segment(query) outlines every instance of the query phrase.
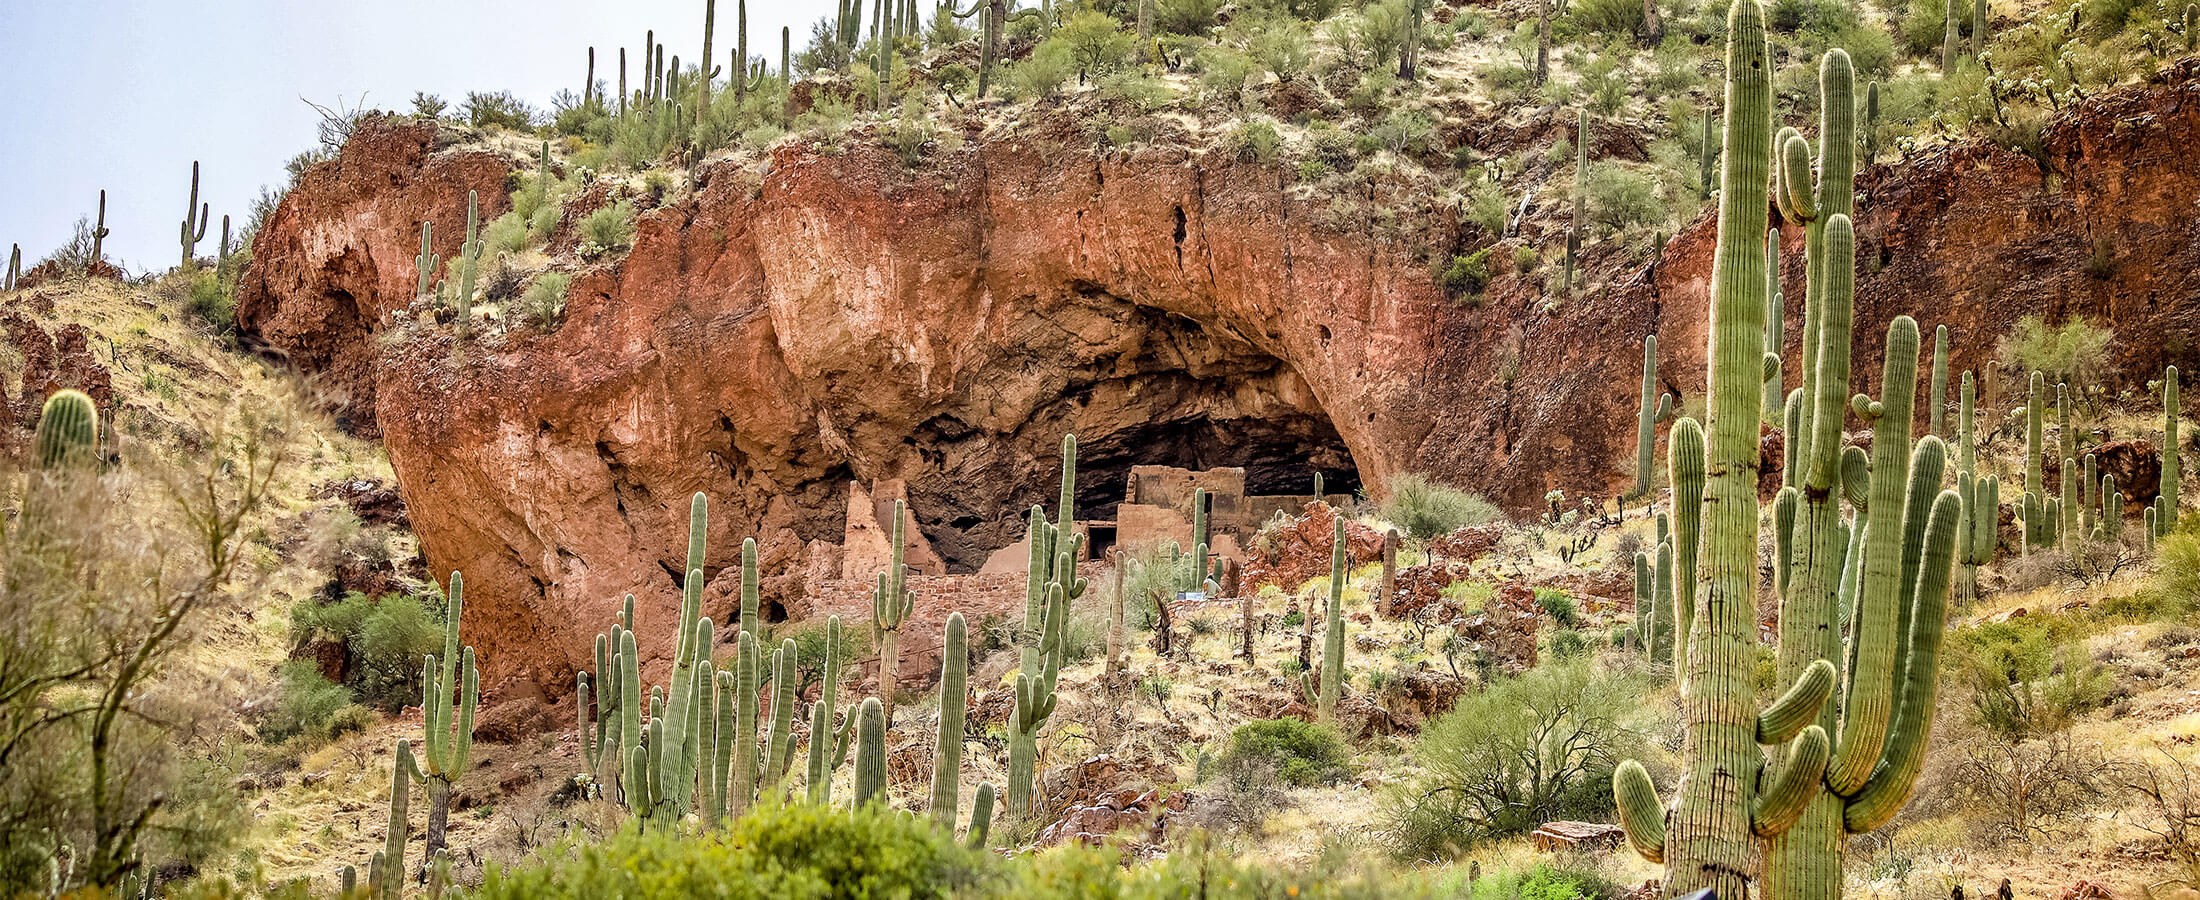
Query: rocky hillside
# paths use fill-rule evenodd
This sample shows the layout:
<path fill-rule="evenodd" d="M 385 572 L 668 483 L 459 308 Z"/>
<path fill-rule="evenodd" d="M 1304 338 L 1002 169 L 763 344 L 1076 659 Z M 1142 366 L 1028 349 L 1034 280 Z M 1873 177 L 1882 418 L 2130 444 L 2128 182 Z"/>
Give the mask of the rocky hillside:
<path fill-rule="evenodd" d="M 508 307 L 465 342 L 414 302 L 418 222 L 434 222 L 436 251 L 455 256 L 471 189 L 490 218 L 528 161 L 524 145 L 495 146 L 432 124 L 387 119 L 360 130 L 340 157 L 308 171 L 258 237 L 238 306 L 244 336 L 347 388 L 350 426 L 385 437 L 433 570 L 464 569 L 482 590 L 475 614 L 490 680 L 514 696 L 561 693 L 620 594 L 671 610 L 681 499 L 699 489 L 720 500 L 708 573 L 725 572 L 741 536 L 758 535 L 782 577 L 809 571 L 816 544 L 838 535 L 849 482 L 905 478 L 920 526 L 951 564 L 968 571 L 1019 533 L 1018 511 L 1047 492 L 1053 440 L 1074 431 L 1084 446 L 1084 505 L 1112 503 L 1132 462 L 1246 465 L 1281 479 L 1315 468 L 1374 487 L 1396 472 L 1428 472 L 1525 508 L 1551 489 L 1608 495 L 1627 478 L 1643 335 L 1660 337 L 1662 384 L 1686 406 L 1699 402 L 1712 223 L 1698 220 L 1640 265 L 1618 250 L 1590 258 L 1596 286 L 1572 300 L 1545 294 L 1543 278 L 1499 274 L 1476 303 L 1454 303 L 1433 279 L 1416 246 L 1443 243 L 1462 226 L 1402 193 L 1339 197 L 1293 184 L 1283 162 L 1253 163 L 1181 136 L 1132 151 L 1088 149 L 1074 131 L 1086 99 L 1009 124 L 973 122 L 954 147 L 910 168 L 886 144 L 885 125 L 828 139 L 789 135 L 762 154 L 725 154 L 675 176 L 671 193 L 606 179 L 566 206 L 549 250 L 572 255 L 581 218 L 618 198 L 643 205 L 631 251 L 586 262 L 557 327 L 525 327 Z M 2187 60 L 2145 85 L 2102 94 L 2053 119 L 2031 157 L 1979 139 L 1874 167 L 1860 179 L 1859 322 L 1906 314 L 1953 331 L 1955 369 L 1979 367 L 2019 315 L 2088 316 L 2126 336 L 2113 350 L 2122 371 L 2147 372 L 2190 352 L 2200 223 L 2183 213 L 2200 177 L 2184 150 L 2200 137 L 2200 69 Z M 1347 203 L 1413 217 L 1415 240 L 1332 212 Z M 1801 229 L 1789 228 L 1785 284 L 1801 295 Z M 1508 141 L 1565 133 L 1550 117 Z M 1855 352 L 1871 359 L 1882 335 L 1865 329 Z"/>

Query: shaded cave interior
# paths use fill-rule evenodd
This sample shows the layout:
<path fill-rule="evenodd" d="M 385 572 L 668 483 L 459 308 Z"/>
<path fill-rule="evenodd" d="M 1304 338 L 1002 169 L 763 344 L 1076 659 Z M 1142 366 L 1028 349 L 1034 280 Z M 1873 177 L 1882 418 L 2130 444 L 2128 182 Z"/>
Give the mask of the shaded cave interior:
<path fill-rule="evenodd" d="M 1362 487 L 1356 461 L 1328 412 L 1290 363 L 1230 331 L 1209 327 L 1186 316 L 1120 304 L 1109 312 L 1131 336 L 1069 370 L 1058 392 L 1011 435 L 980 435 L 949 415 L 937 416 L 914 436 L 936 467 L 908 485 L 912 509 L 923 533 L 951 573 L 978 572 L 996 550 L 1017 543 L 1027 531 L 1025 516 L 1033 504 L 1043 504 L 1054 518 L 1060 490 L 1059 442 L 1065 432 L 1078 435 L 1075 519 L 1113 521 L 1124 502 L 1133 466 L 1168 466 L 1197 472 L 1230 467 L 1243 468 L 1245 495 L 1313 497 L 1316 472 L 1327 495 L 1354 494 Z"/>

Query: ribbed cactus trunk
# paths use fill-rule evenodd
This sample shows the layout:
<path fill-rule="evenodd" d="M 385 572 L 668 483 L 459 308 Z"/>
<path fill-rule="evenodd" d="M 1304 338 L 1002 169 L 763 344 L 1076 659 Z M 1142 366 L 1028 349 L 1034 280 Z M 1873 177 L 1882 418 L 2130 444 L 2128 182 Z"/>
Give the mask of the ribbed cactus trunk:
<path fill-rule="evenodd" d="M 1738 0 L 1730 8 L 1722 176 L 1709 322 L 1709 419 L 1699 594 L 1681 688 L 1686 782 L 1669 819 L 1662 851 L 1668 897 L 1709 888 L 1728 900 L 1747 898 L 1758 839 L 1752 830 L 1751 808 L 1762 763 L 1756 740 L 1753 671 L 1756 623 L 1758 426 L 1761 412 L 1766 280 L 1762 242 L 1769 223 L 1765 190 L 1770 177 L 1771 86 L 1762 8 L 1753 0 Z M 1655 346 L 1646 341 L 1646 382 Z M 1637 438 L 1649 431 L 1647 403 Z M 1648 464 L 1648 449 L 1638 449 L 1638 461 Z M 1638 472 L 1638 489 L 1648 483 Z"/>
<path fill-rule="evenodd" d="M 1701 548 L 1701 519 L 1706 470 L 1706 449 L 1704 432 L 1693 419 L 1683 418 L 1672 428 L 1669 438 L 1669 470 L 1674 494 L 1672 595 L 1669 600 L 1660 599 L 1672 610 L 1671 662 L 1676 673 L 1685 671 L 1697 586 L 1698 560 Z"/>
<path fill-rule="evenodd" d="M 1657 391 L 1657 334 L 1643 334 L 1643 393 L 1641 397 L 1641 407 L 1635 416 L 1635 496 L 1648 497 L 1653 486 L 1657 486 L 1657 424 L 1668 412 Z"/>
<path fill-rule="evenodd" d="M 886 721 L 883 707 L 874 696 L 865 700 L 859 714 L 855 770 L 853 806 L 859 808 L 875 800 L 882 803 L 886 802 L 885 737 Z"/>
<path fill-rule="evenodd" d="M 1946 325 L 1936 326 L 1930 381 L 1925 433 L 1946 439 L 1947 434 L 1943 426 L 1945 415 L 1945 398 L 1949 376 L 1949 333 Z M 1957 4 L 1951 0 L 1951 8 Z"/>
<path fill-rule="evenodd" d="M 462 575 L 454 570 L 448 578 L 448 609 L 444 650 L 440 658 L 430 656 L 423 666 L 423 723 L 425 732 L 423 752 L 430 809 L 424 853 L 431 856 L 447 846 L 446 835 L 451 792 L 468 767 L 479 684 L 472 646 L 459 647 L 464 605 Z"/>
<path fill-rule="evenodd" d="M 1781 288 L 1780 265 L 1780 232 L 1776 229 L 1768 231 L 1766 239 L 1767 307 L 1765 326 L 1765 350 L 1768 360 L 1761 414 L 1776 425 L 1784 424 L 1784 392 L 1783 365 L 1779 355 L 1783 352 L 1785 323 L 1784 296 Z"/>
<path fill-rule="evenodd" d="M 1341 515 L 1335 518 L 1329 597 L 1327 602 L 1323 659 L 1319 688 L 1319 719 L 1325 723 L 1334 724 L 1343 681 L 1344 627 L 1342 600 L 1348 566 L 1345 522 Z"/>
<path fill-rule="evenodd" d="M 960 611 L 950 614 L 945 629 L 940 697 L 940 715 L 935 744 L 931 812 L 934 820 L 944 827 L 952 828 L 959 804 L 959 780 L 966 712 L 968 655 L 966 625 Z"/>
<path fill-rule="evenodd" d="M 890 530 L 892 545 L 889 571 L 881 573 L 879 583 L 874 593 L 873 624 L 878 635 L 880 648 L 878 685 L 884 713 L 890 724 L 899 685 L 900 649 L 900 631 L 913 606 L 913 595 L 906 586 L 905 538 L 904 521 L 907 517 L 905 501 L 897 500 L 894 506 L 894 520 Z"/>
<path fill-rule="evenodd" d="M 2174 365 L 2165 369 L 2163 380 L 2164 423 L 2164 444 L 2161 452 L 2162 470 L 2157 504 L 2156 529 L 2164 535 L 2178 524 L 2182 471 L 2179 421 L 2181 413 L 2179 390 L 2179 370 Z"/>
<path fill-rule="evenodd" d="M 34 435 L 33 461 L 38 469 L 49 471 L 95 464 L 98 458 L 99 418 L 96 403 L 84 392 L 65 388 L 49 396 L 43 404 Z"/>

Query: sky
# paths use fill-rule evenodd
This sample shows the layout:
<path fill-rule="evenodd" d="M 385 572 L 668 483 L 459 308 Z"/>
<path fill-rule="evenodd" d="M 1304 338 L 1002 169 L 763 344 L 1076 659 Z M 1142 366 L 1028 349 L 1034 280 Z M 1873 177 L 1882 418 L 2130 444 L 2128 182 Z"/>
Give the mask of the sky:
<path fill-rule="evenodd" d="M 200 199 L 210 207 L 212 221 L 196 253 L 212 256 L 225 213 L 240 231 L 262 186 L 280 186 L 285 161 L 315 145 L 318 114 L 304 102 L 409 111 L 416 90 L 439 95 L 455 107 L 467 92 L 507 90 L 542 109 L 559 90 L 578 91 L 585 77 L 588 47 L 597 47 L 597 78 L 616 83 L 618 47 L 628 47 L 630 73 L 638 73 L 645 29 L 686 65 L 700 54 L 705 0 L 530 0 L 524 3 L 459 0 L 0 0 L 0 29 L 8 48 L 0 57 L 0 98 L 6 98 L 7 120 L 0 124 L 0 254 L 19 243 L 26 268 L 68 239 L 77 218 L 95 215 L 101 189 L 108 191 L 106 255 L 134 272 L 176 266 L 193 160 L 201 165 Z M 796 52 L 806 44 L 812 21 L 835 12 L 836 0 L 750 0 L 750 54 L 778 66 L 780 28 L 790 26 Z M 736 0 L 719 0 L 713 54 L 730 62 L 735 40 Z"/>

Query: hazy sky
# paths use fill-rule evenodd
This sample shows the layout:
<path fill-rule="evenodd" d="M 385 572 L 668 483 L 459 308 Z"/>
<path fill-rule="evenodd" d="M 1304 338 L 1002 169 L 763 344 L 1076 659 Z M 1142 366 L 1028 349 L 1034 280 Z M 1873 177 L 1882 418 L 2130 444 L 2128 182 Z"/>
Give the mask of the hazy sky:
<path fill-rule="evenodd" d="M 224 213 L 241 229 L 259 188 L 282 181 L 284 161 L 315 144 L 318 115 L 299 98 L 330 106 L 339 99 L 376 108 L 408 110 L 415 90 L 438 94 L 454 104 L 469 91 L 507 90 L 542 108 L 559 89 L 578 90 L 585 75 L 587 47 L 597 47 L 598 78 L 616 82 L 618 47 L 629 47 L 630 72 L 638 72 L 645 28 L 686 64 L 700 53 L 704 0 L 530 0 L 526 2 L 359 0 L 0 0 L 0 29 L 8 48 L 0 57 L 0 92 L 8 113 L 0 128 L 0 254 L 21 243 L 26 267 L 66 240 L 77 217 L 94 214 L 100 189 L 108 190 L 106 254 L 134 271 L 176 265 L 192 160 L 201 161 L 201 200 L 211 204 L 212 222 L 197 252 L 212 255 Z M 750 0 L 750 52 L 777 67 L 780 27 L 790 25 L 796 52 L 806 44 L 811 22 L 834 11 L 836 0 Z M 732 59 L 737 0 L 719 0 L 713 50 L 722 62 Z"/>

